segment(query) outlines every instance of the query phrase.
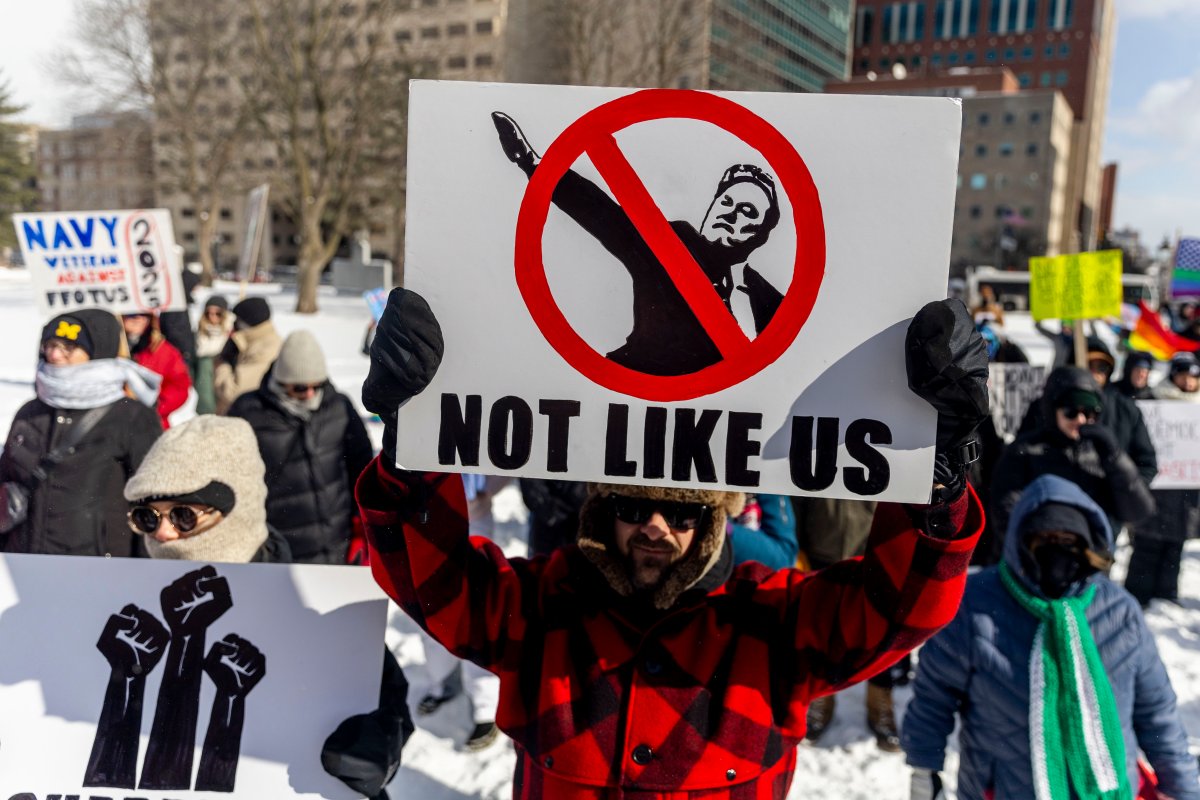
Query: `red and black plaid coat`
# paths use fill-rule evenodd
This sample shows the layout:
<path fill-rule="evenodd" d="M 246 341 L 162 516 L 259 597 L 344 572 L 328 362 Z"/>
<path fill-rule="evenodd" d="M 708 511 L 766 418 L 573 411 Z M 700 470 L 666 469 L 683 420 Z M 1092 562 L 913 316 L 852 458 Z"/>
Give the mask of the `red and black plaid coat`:
<path fill-rule="evenodd" d="M 866 555 L 816 573 L 769 569 L 753 563 L 727 570 L 727 580 L 686 591 L 673 608 L 660 612 L 617 595 L 575 547 L 562 548 L 547 559 L 507 559 L 490 540 L 468 537 L 463 482 L 432 474 L 406 485 L 376 462 L 365 471 L 357 487 L 377 582 L 419 623 L 451 651 L 496 673 L 501 680 L 497 724 L 515 742 L 519 758 L 513 796 L 559 800 L 767 800 L 786 796 L 810 700 L 864 679 L 890 665 L 951 620 L 961 600 L 969 558 L 982 524 L 982 508 L 971 490 L 953 505 L 931 509 L 880 503 Z"/>

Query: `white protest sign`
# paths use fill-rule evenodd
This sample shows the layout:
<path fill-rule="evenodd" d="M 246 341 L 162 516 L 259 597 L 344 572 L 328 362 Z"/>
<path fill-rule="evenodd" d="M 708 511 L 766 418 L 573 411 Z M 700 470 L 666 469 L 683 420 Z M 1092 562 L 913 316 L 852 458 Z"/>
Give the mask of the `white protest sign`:
<path fill-rule="evenodd" d="M 367 569 L 354 567 L 227 564 L 0 554 L 0 798 L 92 797 L 167 800 L 220 796 L 235 798 L 350 798 L 358 796 L 323 771 L 319 755 L 325 738 L 348 716 L 373 710 L 378 704 L 387 603 Z"/>
<path fill-rule="evenodd" d="M 269 184 L 262 184 L 249 191 L 246 200 L 246 223 L 243 244 L 239 257 L 236 277 L 245 284 L 253 279 L 256 273 L 269 207 Z"/>
<path fill-rule="evenodd" d="M 1041 395 L 1046 376 L 1046 367 L 1027 364 L 1007 363 L 991 363 L 989 367 L 989 397 L 991 413 L 998 435 L 1009 441 L 1015 437 L 1030 405 Z"/>
<path fill-rule="evenodd" d="M 936 414 L 907 389 L 902 343 L 909 319 L 922 305 L 945 294 L 961 115 L 955 100 L 531 86 L 419 81 L 411 89 L 405 284 L 426 297 L 442 326 L 446 351 L 434 383 L 400 409 L 398 462 L 408 468 L 915 501 L 929 498 Z"/>
<path fill-rule="evenodd" d="M 45 318 L 84 308 L 98 308 L 121 314 L 185 309 L 186 301 L 180 271 L 183 261 L 175 252 L 175 241 L 169 211 L 157 210 L 93 211 L 14 215 L 14 224 L 39 308 Z"/>
<path fill-rule="evenodd" d="M 1200 488 L 1200 404 L 1180 401 L 1139 401 L 1138 405 L 1142 412 L 1157 457 L 1158 474 L 1150 485 L 1154 489 L 1191 489 Z"/>

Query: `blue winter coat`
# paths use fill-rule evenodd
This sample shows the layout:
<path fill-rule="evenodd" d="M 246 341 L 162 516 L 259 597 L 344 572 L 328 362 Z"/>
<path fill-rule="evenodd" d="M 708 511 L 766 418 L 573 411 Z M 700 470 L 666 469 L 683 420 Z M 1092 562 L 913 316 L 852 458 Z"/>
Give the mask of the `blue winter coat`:
<path fill-rule="evenodd" d="M 947 738 L 955 727 L 955 715 L 961 717 L 958 797 L 962 800 L 982 800 L 989 789 L 997 800 L 1035 798 L 1029 743 L 1029 659 L 1037 621 L 1019 606 L 1001 583 L 997 568 L 988 568 L 969 578 L 962 605 L 951 623 L 922 647 L 912 700 L 903 719 L 901 740 L 910 766 L 941 771 Z M 1121 720 L 1131 787 L 1139 786 L 1136 761 L 1140 746 L 1160 779 L 1161 789 L 1176 800 L 1200 800 L 1200 777 L 1176 708 L 1176 696 L 1137 601 L 1099 573 L 1075 584 L 1067 593 L 1076 596 L 1094 583 L 1097 591 L 1086 615 L 1114 694 Z M 1004 559 L 1035 595 L 1044 596 L 1020 569 L 1020 521 L 1037 507 L 1052 500 L 1080 508 L 1092 522 L 1093 548 L 1112 551 L 1113 535 L 1102 510 L 1074 484 L 1055 476 L 1041 476 L 1027 487 L 1010 520 L 1004 547 Z"/>
<path fill-rule="evenodd" d="M 756 561 L 774 569 L 795 567 L 799 550 L 795 519 L 789 497 L 758 493 L 757 498 L 762 512 L 760 528 L 754 529 L 732 522 L 727 522 L 727 532 L 733 547 L 734 564 L 738 565 L 750 561 Z"/>

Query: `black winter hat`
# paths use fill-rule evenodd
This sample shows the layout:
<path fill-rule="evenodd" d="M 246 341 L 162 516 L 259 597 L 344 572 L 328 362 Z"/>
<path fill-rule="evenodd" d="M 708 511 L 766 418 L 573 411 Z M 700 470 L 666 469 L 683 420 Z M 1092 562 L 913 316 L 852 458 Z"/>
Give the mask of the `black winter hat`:
<path fill-rule="evenodd" d="M 92 360 L 117 358 L 119 352 L 123 329 L 120 321 L 112 313 L 98 309 L 83 309 L 78 311 L 59 315 L 50 320 L 43 329 L 41 339 L 42 344 L 52 338 L 58 338 L 72 343 L 83 349 Z"/>
<path fill-rule="evenodd" d="M 270 308 L 266 300 L 260 297 L 249 297 L 236 304 L 232 310 L 239 321 L 246 327 L 253 327 L 270 320 Z"/>
<path fill-rule="evenodd" d="M 1180 374 L 1186 373 L 1195 376 L 1200 376 L 1200 364 L 1195 355 L 1189 352 L 1181 352 L 1175 354 L 1170 361 L 1169 374 L 1170 377 Z"/>
<path fill-rule="evenodd" d="M 1072 505 L 1051 501 L 1040 506 L 1025 516 L 1021 523 L 1021 532 L 1023 537 L 1039 532 L 1062 531 L 1079 535 L 1091 547 L 1093 539 L 1091 527 L 1085 514 L 1078 508 Z"/>
<path fill-rule="evenodd" d="M 224 310 L 228 310 L 229 308 L 228 300 L 222 295 L 214 294 L 209 297 L 205 302 L 205 308 L 214 307 Z"/>

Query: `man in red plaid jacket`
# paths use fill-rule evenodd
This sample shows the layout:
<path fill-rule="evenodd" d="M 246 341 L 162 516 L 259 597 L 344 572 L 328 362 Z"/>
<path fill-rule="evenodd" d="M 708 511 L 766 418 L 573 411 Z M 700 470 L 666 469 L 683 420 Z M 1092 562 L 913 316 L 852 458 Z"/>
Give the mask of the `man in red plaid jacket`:
<path fill-rule="evenodd" d="M 734 569 L 724 523 L 743 503 L 740 493 L 603 485 L 594 487 L 582 511 L 579 542 L 537 560 L 508 559 L 487 539 L 468 539 L 463 482 L 443 475 L 403 472 L 394 467 L 395 409 L 427 385 L 441 359 L 442 339 L 435 318 L 421 297 L 397 288 L 377 331 L 363 403 L 385 419 L 385 453 L 364 471 L 357 486 L 376 580 L 403 609 L 451 651 L 498 674 L 502 687 L 496 723 L 516 744 L 515 798 L 700 800 L 785 798 L 810 702 L 884 670 L 951 620 L 958 608 L 970 555 L 983 522 L 980 503 L 964 479 L 963 446 L 987 409 L 985 350 L 962 304 L 932 303 L 915 317 L 906 342 L 910 387 L 940 410 L 934 503 L 925 507 L 880 503 L 865 556 L 813 573 L 769 570 L 753 562 Z"/>

